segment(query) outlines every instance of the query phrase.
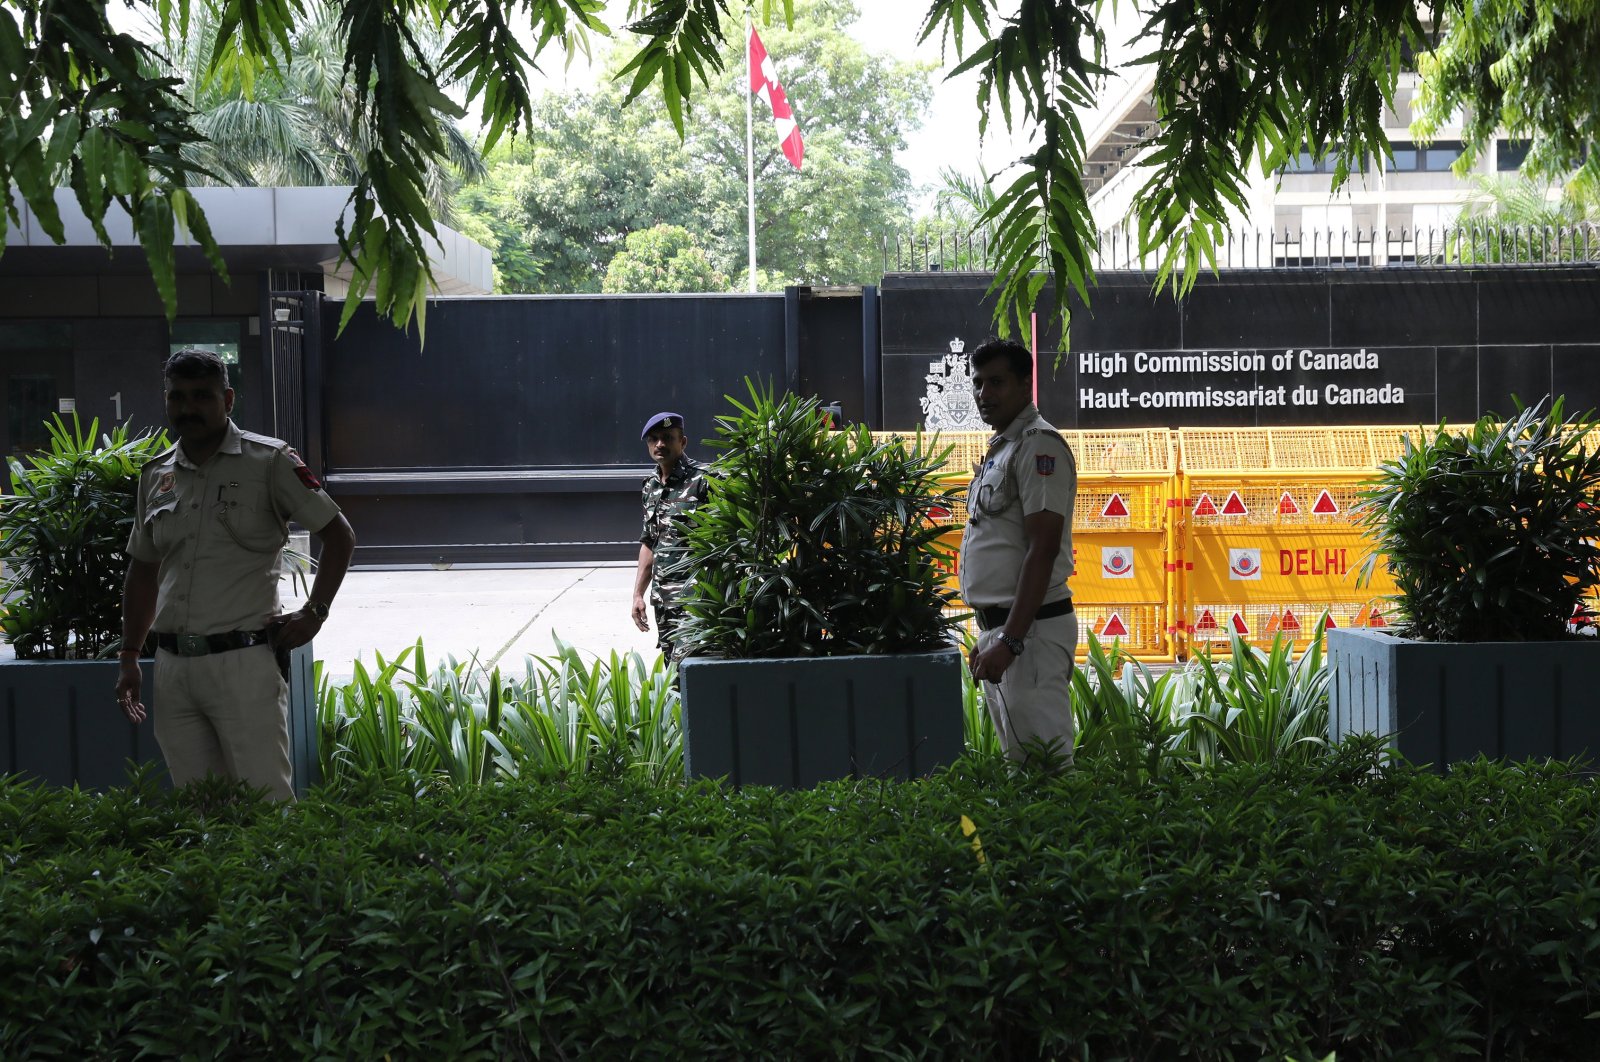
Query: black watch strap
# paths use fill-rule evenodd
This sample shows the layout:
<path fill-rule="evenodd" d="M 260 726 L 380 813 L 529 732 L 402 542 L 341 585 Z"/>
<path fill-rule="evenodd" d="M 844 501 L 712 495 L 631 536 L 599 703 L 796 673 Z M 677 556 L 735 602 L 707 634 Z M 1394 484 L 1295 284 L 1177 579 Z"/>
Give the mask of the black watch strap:
<path fill-rule="evenodd" d="M 320 621 L 326 621 L 330 612 L 330 605 L 313 599 L 308 599 L 305 603 L 304 608 L 312 614 Z"/>

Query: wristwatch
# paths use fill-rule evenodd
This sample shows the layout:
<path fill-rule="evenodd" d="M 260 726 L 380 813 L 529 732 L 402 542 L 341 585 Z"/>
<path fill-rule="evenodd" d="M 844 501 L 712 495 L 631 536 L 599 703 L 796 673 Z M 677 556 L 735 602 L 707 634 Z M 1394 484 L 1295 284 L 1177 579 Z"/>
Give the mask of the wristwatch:
<path fill-rule="evenodd" d="M 308 599 L 303 606 L 305 611 L 309 612 L 321 622 L 325 622 L 329 615 L 331 607 L 327 604 L 313 599 Z"/>
<path fill-rule="evenodd" d="M 1014 656 L 1019 657 L 1023 654 L 1025 647 L 1025 643 L 1021 640 L 1008 635 L 1002 631 L 999 635 L 998 639 Z"/>

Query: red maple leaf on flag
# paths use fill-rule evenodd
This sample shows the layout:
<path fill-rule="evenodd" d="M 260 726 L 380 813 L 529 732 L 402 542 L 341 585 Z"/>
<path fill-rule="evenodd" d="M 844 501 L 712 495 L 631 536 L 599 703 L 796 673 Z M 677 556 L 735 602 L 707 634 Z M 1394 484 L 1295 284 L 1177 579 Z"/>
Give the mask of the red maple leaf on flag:
<path fill-rule="evenodd" d="M 749 45 L 750 91 L 770 105 L 783 154 L 797 170 L 801 168 L 804 151 L 803 139 L 786 97 L 786 93 L 778 80 L 776 70 L 753 25 L 750 30 Z"/>

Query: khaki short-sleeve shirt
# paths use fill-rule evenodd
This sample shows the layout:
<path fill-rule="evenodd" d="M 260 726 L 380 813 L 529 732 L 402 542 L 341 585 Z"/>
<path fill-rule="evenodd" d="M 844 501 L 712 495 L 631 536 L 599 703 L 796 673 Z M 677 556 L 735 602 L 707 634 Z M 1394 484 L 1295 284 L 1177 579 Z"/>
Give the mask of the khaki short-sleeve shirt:
<path fill-rule="evenodd" d="M 202 634 L 261 629 L 280 609 L 278 589 L 282 549 L 287 539 L 288 519 L 316 532 L 323 528 L 341 511 L 290 447 L 283 441 L 239 430 L 231 421 L 219 451 L 199 467 L 189 461 L 179 443 L 147 464 L 141 472 L 134 523 L 125 550 L 131 558 L 159 565 L 156 632 Z"/>
<path fill-rule="evenodd" d="M 1075 459 L 1059 432 L 1041 417 L 1035 406 L 1028 405 L 1005 430 L 991 439 L 983 462 L 976 470 L 968 494 L 968 522 L 961 541 L 960 578 L 962 597 L 971 608 L 1011 605 L 1026 549 L 1024 516 L 1047 510 L 1064 516 L 1060 551 L 1055 560 L 1043 604 L 1071 597 L 1067 582 L 1073 570 L 1071 532 L 1076 485 Z"/>

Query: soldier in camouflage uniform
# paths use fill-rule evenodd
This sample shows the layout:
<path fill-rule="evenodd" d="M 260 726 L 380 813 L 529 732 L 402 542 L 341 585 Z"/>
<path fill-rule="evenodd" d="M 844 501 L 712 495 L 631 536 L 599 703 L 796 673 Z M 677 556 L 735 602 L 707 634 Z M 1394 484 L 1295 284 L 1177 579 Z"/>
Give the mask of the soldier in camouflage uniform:
<path fill-rule="evenodd" d="M 666 659 L 682 659 L 675 645 L 674 631 L 683 613 L 676 601 L 691 581 L 686 573 L 672 570 L 685 556 L 684 538 L 688 527 L 687 514 L 707 498 L 706 467 L 685 455 L 686 441 L 683 418 L 677 413 L 660 412 L 648 420 L 641 434 L 657 470 L 642 483 L 643 527 L 632 609 L 633 618 L 640 631 L 649 631 L 645 608 L 645 592 L 648 587 L 656 621 L 658 645 Z"/>

